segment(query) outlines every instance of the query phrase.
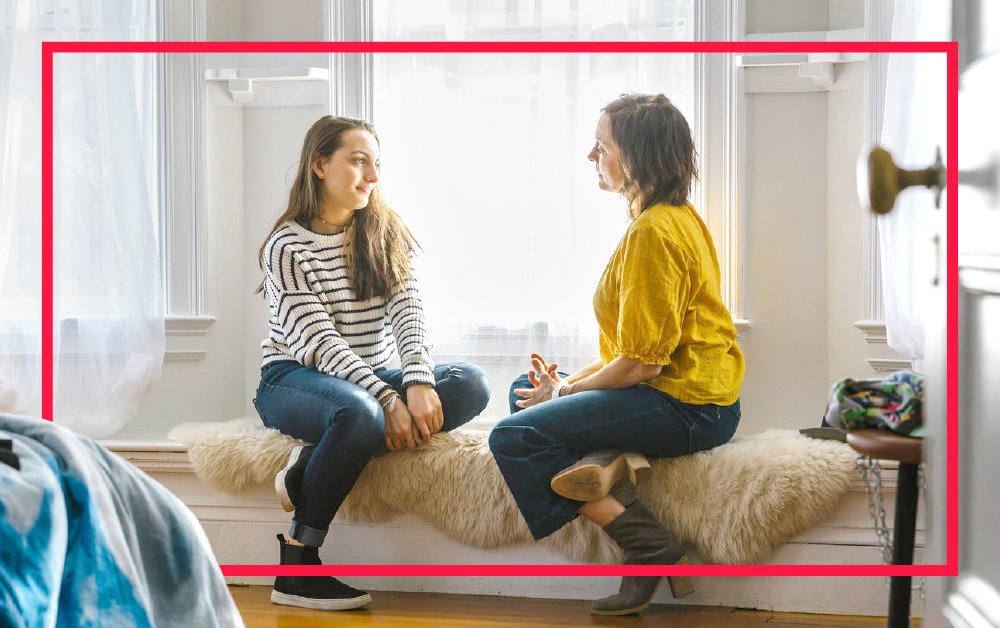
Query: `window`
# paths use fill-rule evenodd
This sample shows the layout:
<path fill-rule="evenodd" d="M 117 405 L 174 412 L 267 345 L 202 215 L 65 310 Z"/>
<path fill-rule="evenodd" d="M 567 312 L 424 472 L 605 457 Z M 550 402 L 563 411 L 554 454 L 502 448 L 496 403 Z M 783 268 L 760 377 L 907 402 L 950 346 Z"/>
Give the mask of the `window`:
<path fill-rule="evenodd" d="M 116 411 L 133 400 L 131 394 L 146 373 L 158 372 L 162 345 L 162 318 L 153 226 L 156 214 L 150 191 L 158 187 L 158 178 L 148 168 L 157 162 L 154 59 L 151 55 L 82 54 L 62 53 L 53 58 L 54 235 L 56 387 L 56 418 L 83 419 L 71 425 L 92 434 L 101 430 L 90 417 L 107 417 L 109 425 L 117 420 Z M 23 2 L 10 29 L 9 53 L 0 58 L 5 119 L 3 138 L 1 231 L 16 245 L 5 252 L 16 263 L 2 264 L 3 300 L 19 304 L 19 310 L 5 308 L 0 353 L 0 406 L 7 411 L 38 414 L 42 405 L 39 393 L 40 371 L 40 210 L 42 182 L 39 136 L 42 123 L 42 87 L 39 72 L 42 40 L 151 39 L 155 28 L 152 0 L 137 1 L 100 7 Z"/>
<path fill-rule="evenodd" d="M 597 330 L 591 306 L 592 293 L 607 260 L 626 228 L 626 208 L 618 197 L 598 190 L 592 162 L 587 161 L 600 108 L 623 92 L 663 92 L 677 104 L 697 132 L 703 101 L 695 97 L 702 61 L 695 54 L 557 54 L 483 55 L 395 53 L 335 56 L 334 67 L 356 87 L 333 94 L 337 113 L 370 117 L 378 127 L 382 149 L 382 186 L 388 202 L 402 215 L 424 248 L 418 271 L 437 361 L 471 360 L 487 368 L 496 389 L 482 422 L 489 423 L 508 415 L 505 386 L 527 368 L 527 355 L 537 350 L 569 372 L 597 358 Z M 343 12 L 333 16 L 335 38 L 383 41 L 445 40 L 486 41 L 682 41 L 695 39 L 697 2 L 632 0 L 628 2 L 417 2 L 410 0 L 373 0 L 349 15 Z"/>

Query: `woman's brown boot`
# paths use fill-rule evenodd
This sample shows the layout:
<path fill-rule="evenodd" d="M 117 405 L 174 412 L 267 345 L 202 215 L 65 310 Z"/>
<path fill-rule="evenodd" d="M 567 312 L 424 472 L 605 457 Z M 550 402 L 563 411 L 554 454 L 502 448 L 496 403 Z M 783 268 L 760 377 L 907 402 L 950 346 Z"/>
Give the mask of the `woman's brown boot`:
<path fill-rule="evenodd" d="M 632 482 L 637 485 L 647 481 L 651 475 L 651 467 L 644 455 L 634 452 L 624 452 L 617 450 L 600 450 L 589 454 L 574 464 L 555 475 L 550 482 L 551 490 L 564 497 L 579 501 L 596 501 L 607 495 L 615 483 L 627 475 Z"/>
<path fill-rule="evenodd" d="M 655 518 L 637 501 L 626 508 L 627 509 L 603 528 L 625 552 L 624 565 L 664 565 L 687 564 L 687 558 L 681 544 L 665 530 Z M 618 594 L 595 601 L 591 608 L 592 614 L 605 615 L 623 615 L 638 612 L 649 606 L 664 576 L 623 576 Z M 693 584 L 689 576 L 667 576 L 673 596 L 678 598 L 694 593 Z"/>

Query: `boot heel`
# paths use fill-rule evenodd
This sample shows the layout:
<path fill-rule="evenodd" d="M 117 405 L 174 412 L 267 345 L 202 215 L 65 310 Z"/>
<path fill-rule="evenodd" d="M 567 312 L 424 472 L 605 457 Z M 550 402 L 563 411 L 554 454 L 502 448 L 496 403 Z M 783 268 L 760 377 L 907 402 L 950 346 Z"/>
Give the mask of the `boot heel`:
<path fill-rule="evenodd" d="M 641 484 L 649 480 L 652 474 L 650 464 L 643 454 L 635 452 L 624 452 L 624 458 L 628 471 L 629 480 L 636 485 Z"/>
<path fill-rule="evenodd" d="M 667 576 L 667 580 L 673 597 L 676 599 L 692 594 L 694 590 L 693 582 L 690 576 Z M 676 563 L 677 565 L 688 564 L 688 559 L 685 555 Z"/>

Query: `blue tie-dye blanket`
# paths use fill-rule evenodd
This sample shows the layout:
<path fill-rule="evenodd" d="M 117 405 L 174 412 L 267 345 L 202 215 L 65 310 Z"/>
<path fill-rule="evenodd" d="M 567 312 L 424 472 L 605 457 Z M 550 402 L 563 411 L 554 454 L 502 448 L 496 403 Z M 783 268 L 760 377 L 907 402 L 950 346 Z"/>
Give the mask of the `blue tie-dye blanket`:
<path fill-rule="evenodd" d="M 191 511 L 166 489 L 126 461 L 91 440 L 52 423 L 34 418 L 0 414 L 0 439 L 10 439 L 21 469 L 0 463 L 0 627 L 167 627 L 202 628 L 243 626 L 203 530 Z"/>

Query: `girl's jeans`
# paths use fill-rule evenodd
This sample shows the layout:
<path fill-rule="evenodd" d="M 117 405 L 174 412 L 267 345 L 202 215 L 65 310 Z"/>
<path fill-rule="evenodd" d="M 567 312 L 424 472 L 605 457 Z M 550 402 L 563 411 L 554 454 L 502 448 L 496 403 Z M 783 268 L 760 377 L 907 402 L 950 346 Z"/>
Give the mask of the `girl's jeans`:
<path fill-rule="evenodd" d="M 264 424 L 291 436 L 317 445 L 306 467 L 289 536 L 306 545 L 321 546 L 337 511 L 371 457 L 384 450 L 384 413 L 377 400 L 362 387 L 293 361 L 280 361 L 263 367 L 254 404 Z M 443 431 L 449 431 L 469 421 L 486 407 L 490 394 L 490 384 L 485 371 L 476 365 L 460 362 L 440 364 L 434 369 L 435 389 L 441 400 L 444 418 Z M 376 374 L 401 394 L 405 404 L 406 392 L 402 389 L 403 375 L 399 369 L 383 369 Z"/>
<path fill-rule="evenodd" d="M 640 384 L 626 389 L 585 391 L 521 409 L 513 403 L 520 398 L 512 392 L 516 388 L 533 388 L 525 374 L 513 382 L 509 395 L 511 415 L 498 423 L 490 434 L 489 444 L 495 459 L 534 538 L 539 541 L 575 518 L 582 503 L 555 494 L 549 486 L 552 477 L 590 452 L 603 449 L 615 449 L 633 451 L 656 457 L 676 457 L 712 448 L 727 442 L 735 432 L 740 416 L 739 400 L 729 406 L 687 404 L 649 386 Z"/>

